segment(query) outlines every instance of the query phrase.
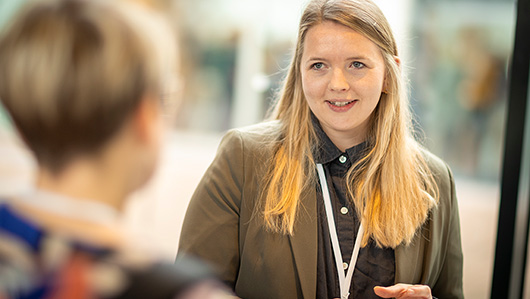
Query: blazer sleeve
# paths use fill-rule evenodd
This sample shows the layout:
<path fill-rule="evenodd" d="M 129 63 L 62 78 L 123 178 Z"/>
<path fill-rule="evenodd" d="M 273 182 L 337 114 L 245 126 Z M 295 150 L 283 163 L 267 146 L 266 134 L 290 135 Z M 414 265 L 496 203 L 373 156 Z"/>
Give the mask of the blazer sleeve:
<path fill-rule="evenodd" d="M 239 131 L 231 131 L 223 137 L 214 160 L 204 175 L 190 201 L 184 221 L 181 233 L 177 258 L 182 255 L 190 255 L 211 264 L 218 271 L 220 279 L 233 288 L 239 271 L 239 230 L 241 197 L 244 179 L 243 143 Z"/>
<path fill-rule="evenodd" d="M 463 291 L 463 255 L 462 251 L 460 227 L 459 212 L 453 176 L 448 166 L 446 168 L 449 176 L 450 190 L 450 196 L 448 202 L 439 204 L 447 204 L 448 215 L 446 215 L 447 222 L 445 222 L 444 229 L 446 232 L 443 237 L 442 245 L 445 249 L 444 261 L 437 280 L 432 290 L 433 295 L 439 298 L 464 298 Z"/>

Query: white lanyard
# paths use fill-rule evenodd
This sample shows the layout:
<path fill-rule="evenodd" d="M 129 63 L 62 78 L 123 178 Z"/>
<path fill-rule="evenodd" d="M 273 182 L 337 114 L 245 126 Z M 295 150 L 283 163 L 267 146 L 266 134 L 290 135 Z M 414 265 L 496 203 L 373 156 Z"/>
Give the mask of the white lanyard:
<path fill-rule="evenodd" d="M 364 227 L 362 221 L 361 221 L 355 242 L 348 270 L 346 276 L 343 270 L 343 261 L 338 239 L 331 203 L 330 195 L 327 184 L 325 172 L 321 164 L 317 164 L 317 170 L 321 186 L 328 223 L 329 232 L 333 248 L 337 271 L 339 282 L 341 297 L 341 299 L 347 299 L 350 293 L 349 292 L 353 274 L 360 248 L 360 244 L 364 233 Z"/>

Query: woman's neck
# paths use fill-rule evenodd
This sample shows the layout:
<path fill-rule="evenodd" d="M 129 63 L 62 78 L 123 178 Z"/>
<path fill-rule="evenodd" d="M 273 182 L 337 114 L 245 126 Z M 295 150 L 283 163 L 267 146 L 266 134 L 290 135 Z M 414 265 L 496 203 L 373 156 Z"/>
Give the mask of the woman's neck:
<path fill-rule="evenodd" d="M 97 164 L 90 160 L 77 160 L 69 165 L 58 174 L 53 173 L 44 168 L 40 168 L 37 173 L 36 182 L 36 187 L 42 190 L 51 192 L 77 199 L 95 201 L 111 207 L 117 210 L 122 210 L 124 200 L 126 193 L 120 186 L 124 185 L 120 176 L 112 171 L 112 169 L 105 167 L 101 164 Z"/>
<path fill-rule="evenodd" d="M 322 126 L 323 130 L 336 147 L 341 151 L 344 152 L 348 149 L 353 147 L 365 141 L 365 137 L 364 134 L 360 134 L 353 132 L 346 132 L 338 131 L 331 129 Z"/>

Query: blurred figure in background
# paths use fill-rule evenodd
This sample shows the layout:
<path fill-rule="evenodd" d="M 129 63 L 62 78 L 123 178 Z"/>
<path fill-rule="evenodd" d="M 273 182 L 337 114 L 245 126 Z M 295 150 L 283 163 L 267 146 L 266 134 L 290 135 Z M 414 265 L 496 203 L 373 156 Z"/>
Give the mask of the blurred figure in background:
<path fill-rule="evenodd" d="M 23 194 L 0 200 L 0 298 L 221 298 L 226 294 L 204 268 L 190 261 L 181 261 L 177 266 L 162 263 L 138 250 L 132 250 L 133 242 L 120 227 L 119 216 L 129 194 L 140 187 L 151 177 L 156 165 L 162 137 L 162 98 L 166 95 L 175 71 L 176 49 L 169 29 L 159 17 L 139 6 L 113 1 L 56 0 L 30 4 L 9 27 L 0 40 L 0 97 L 22 138 L 34 154 L 38 164 L 35 187 Z"/>
<path fill-rule="evenodd" d="M 497 56 L 487 44 L 487 39 L 483 35 L 479 27 L 462 27 L 458 33 L 459 41 L 455 57 L 459 67 L 458 71 L 460 79 L 457 86 L 457 98 L 464 115 L 455 121 L 454 128 L 449 134 L 450 140 L 454 140 L 453 144 L 447 146 L 447 150 L 451 155 L 451 159 L 458 162 L 459 166 L 464 173 L 477 176 L 484 172 L 484 168 L 481 164 L 483 152 L 489 149 L 484 143 L 490 130 L 491 122 L 500 106 L 505 105 L 503 100 L 506 93 L 505 70 L 506 66 L 502 58 Z"/>

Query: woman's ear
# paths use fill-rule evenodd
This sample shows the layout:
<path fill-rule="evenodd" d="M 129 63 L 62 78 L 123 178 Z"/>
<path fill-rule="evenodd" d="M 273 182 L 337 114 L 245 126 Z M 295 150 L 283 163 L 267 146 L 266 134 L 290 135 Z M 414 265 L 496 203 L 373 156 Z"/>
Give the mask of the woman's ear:
<path fill-rule="evenodd" d="M 138 105 L 134 112 L 133 119 L 132 118 L 134 128 L 137 136 L 140 142 L 144 142 L 151 143 L 159 138 L 159 128 L 161 116 L 161 109 L 159 101 L 155 97 L 148 95 L 144 95 Z"/>
<path fill-rule="evenodd" d="M 398 56 L 394 56 L 394 59 L 398 66 L 399 67 L 401 67 L 401 61 L 399 57 Z"/>
<path fill-rule="evenodd" d="M 388 94 L 388 82 L 386 76 L 385 77 L 385 81 L 384 79 L 382 93 L 384 94 Z M 394 56 L 394 59 L 399 69 L 401 66 L 401 61 L 399 57 L 398 56 Z"/>

